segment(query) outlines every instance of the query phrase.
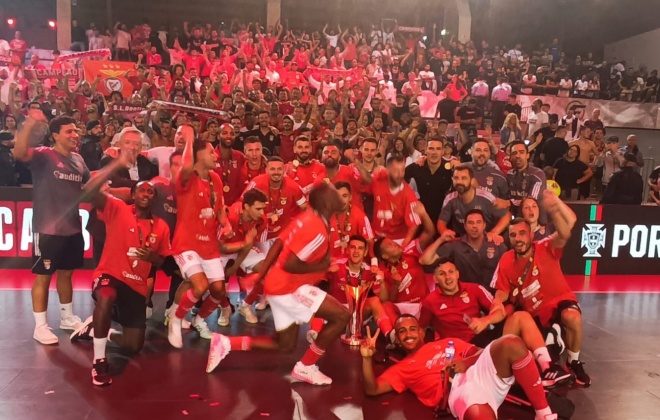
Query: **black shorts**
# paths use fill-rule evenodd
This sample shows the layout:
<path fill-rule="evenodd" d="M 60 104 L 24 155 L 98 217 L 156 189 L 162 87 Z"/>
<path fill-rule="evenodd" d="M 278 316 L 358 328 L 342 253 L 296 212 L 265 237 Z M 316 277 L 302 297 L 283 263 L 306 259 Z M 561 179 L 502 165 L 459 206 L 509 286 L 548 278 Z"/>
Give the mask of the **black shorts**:
<path fill-rule="evenodd" d="M 131 328 L 146 329 L 146 304 L 145 297 L 131 288 L 123 282 L 107 274 L 102 274 L 92 282 L 92 296 L 96 302 L 95 294 L 96 290 L 106 287 L 114 289 L 116 293 L 116 300 L 112 310 L 112 320 L 127 328 Z"/>
<path fill-rule="evenodd" d="M 557 324 L 562 325 L 561 318 L 561 314 L 564 310 L 569 309 L 576 309 L 581 315 L 581 308 L 578 302 L 574 300 L 565 300 L 558 302 L 547 324 L 548 325 L 543 325 L 538 317 L 533 317 L 542 333 L 545 329 L 552 328 L 552 324 Z"/>
<path fill-rule="evenodd" d="M 58 270 L 74 270 L 82 267 L 84 262 L 84 241 L 82 233 L 69 236 L 63 236 L 34 233 L 33 256 L 33 260 L 32 273 L 39 275 L 52 275 Z"/>

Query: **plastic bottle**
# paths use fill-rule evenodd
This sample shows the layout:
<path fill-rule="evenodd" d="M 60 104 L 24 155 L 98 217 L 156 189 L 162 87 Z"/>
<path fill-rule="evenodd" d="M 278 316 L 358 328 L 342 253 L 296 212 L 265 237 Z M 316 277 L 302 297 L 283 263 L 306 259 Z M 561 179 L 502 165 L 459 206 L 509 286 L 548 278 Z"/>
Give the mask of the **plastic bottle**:
<path fill-rule="evenodd" d="M 455 354 L 455 350 L 454 343 L 451 339 L 447 345 L 446 349 L 445 350 L 445 364 L 448 364 L 452 362 L 454 358 Z"/>

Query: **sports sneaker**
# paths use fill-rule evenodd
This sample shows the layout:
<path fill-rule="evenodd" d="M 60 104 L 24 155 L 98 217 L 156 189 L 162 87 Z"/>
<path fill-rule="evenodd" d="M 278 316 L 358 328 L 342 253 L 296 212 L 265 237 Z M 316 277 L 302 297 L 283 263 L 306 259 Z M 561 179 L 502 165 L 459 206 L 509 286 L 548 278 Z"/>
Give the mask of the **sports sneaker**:
<path fill-rule="evenodd" d="M 538 413 L 535 417 L 535 420 L 558 420 L 558 415 L 553 413 L 554 414 L 539 415 Z"/>
<path fill-rule="evenodd" d="M 69 330 L 74 330 L 74 331 L 78 329 L 82 326 L 82 320 L 78 316 L 72 315 L 71 316 L 61 319 L 60 325 L 60 329 Z"/>
<path fill-rule="evenodd" d="M 193 318 L 192 325 L 199 334 L 201 338 L 207 339 L 211 339 L 212 338 L 212 334 L 207 324 L 203 318 L 202 320 L 199 316 L 195 316 L 197 317 Z"/>
<path fill-rule="evenodd" d="M 81 327 L 74 331 L 70 336 L 70 341 L 73 343 L 83 340 L 92 340 L 93 327 L 92 326 L 93 318 L 94 317 L 90 316 L 82 323 Z"/>
<path fill-rule="evenodd" d="M 229 324 L 232 313 L 232 309 L 230 305 L 229 307 L 221 307 L 220 309 L 220 313 L 218 317 L 218 325 L 221 326 L 228 326 Z"/>
<path fill-rule="evenodd" d="M 97 386 L 106 386 L 112 384 L 112 379 L 109 374 L 109 364 L 105 358 L 103 359 L 99 359 L 94 361 L 93 366 L 91 373 L 92 377 L 92 383 Z"/>
<path fill-rule="evenodd" d="M 253 307 L 252 306 L 247 304 L 243 301 L 241 301 L 238 306 L 238 312 L 244 316 L 247 322 L 253 324 L 258 323 L 258 319 L 255 312 Z"/>
<path fill-rule="evenodd" d="M 36 327 L 34 331 L 33 338 L 40 343 L 44 345 L 52 345 L 58 343 L 58 337 L 53 333 L 51 328 L 47 324 L 43 324 L 42 326 Z"/>
<path fill-rule="evenodd" d="M 184 329 L 191 329 L 192 327 L 192 322 L 186 319 L 183 319 L 181 322 L 181 328 Z"/>
<path fill-rule="evenodd" d="M 183 345 L 181 331 L 181 325 L 182 321 L 175 316 L 170 319 L 168 326 L 168 340 L 171 345 L 176 348 L 182 348 Z"/>
<path fill-rule="evenodd" d="M 311 329 L 307 331 L 306 336 L 307 341 L 311 344 L 312 343 L 316 340 L 318 336 L 318 332 L 312 329 Z"/>
<path fill-rule="evenodd" d="M 583 367 L 584 363 L 578 360 L 576 360 L 567 364 L 567 367 L 574 373 L 575 377 L 575 382 L 579 385 L 585 387 L 589 387 L 591 384 L 591 379 L 589 375 L 585 371 Z"/>
<path fill-rule="evenodd" d="M 292 377 L 299 380 L 315 385 L 329 385 L 332 383 L 332 379 L 320 372 L 318 366 L 314 365 L 307 366 L 302 364 L 299 360 L 292 371 Z"/>
<path fill-rule="evenodd" d="M 211 373 L 230 352 L 231 346 L 229 338 L 221 334 L 216 333 L 212 333 L 211 343 L 207 363 L 206 372 Z"/>
<path fill-rule="evenodd" d="M 570 372 L 567 371 L 557 364 L 553 363 L 545 371 L 541 373 L 542 386 L 549 389 L 566 384 L 574 381 L 575 379 L 574 375 Z"/>
<path fill-rule="evenodd" d="M 260 296 L 258 303 L 255 305 L 255 309 L 259 311 L 262 311 L 266 309 L 269 304 L 267 299 L 266 296 L 262 295 L 263 296 Z"/>

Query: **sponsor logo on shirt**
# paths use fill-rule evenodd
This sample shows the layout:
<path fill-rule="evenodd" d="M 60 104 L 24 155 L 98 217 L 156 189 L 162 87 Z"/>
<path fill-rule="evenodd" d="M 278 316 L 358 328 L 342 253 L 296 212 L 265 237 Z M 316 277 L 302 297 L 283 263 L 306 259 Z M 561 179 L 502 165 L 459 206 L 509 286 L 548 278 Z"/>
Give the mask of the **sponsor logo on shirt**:
<path fill-rule="evenodd" d="M 123 271 L 122 274 L 124 278 L 132 280 L 139 282 L 143 282 L 143 280 L 141 276 Z"/>
<path fill-rule="evenodd" d="M 209 242 L 210 241 L 210 237 L 207 235 L 201 235 L 197 234 L 196 237 L 197 240 L 205 242 Z"/>
<path fill-rule="evenodd" d="M 83 179 L 82 175 L 78 174 L 72 174 L 74 173 L 69 174 L 58 171 L 54 171 L 53 173 L 56 179 L 60 180 L 78 182 L 78 183 L 82 183 Z"/>

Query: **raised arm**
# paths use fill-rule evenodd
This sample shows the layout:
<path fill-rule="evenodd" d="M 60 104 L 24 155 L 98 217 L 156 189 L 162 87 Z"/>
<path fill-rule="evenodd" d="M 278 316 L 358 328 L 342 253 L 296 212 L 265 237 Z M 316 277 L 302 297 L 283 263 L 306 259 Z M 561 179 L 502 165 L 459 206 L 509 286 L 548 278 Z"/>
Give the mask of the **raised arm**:
<path fill-rule="evenodd" d="M 574 212 L 552 192 L 548 190 L 544 190 L 542 198 L 542 204 L 547 212 L 550 216 L 556 230 L 554 234 L 551 237 L 553 248 L 563 248 L 570 238 L 572 229 L 576 222 L 577 218 Z"/>

